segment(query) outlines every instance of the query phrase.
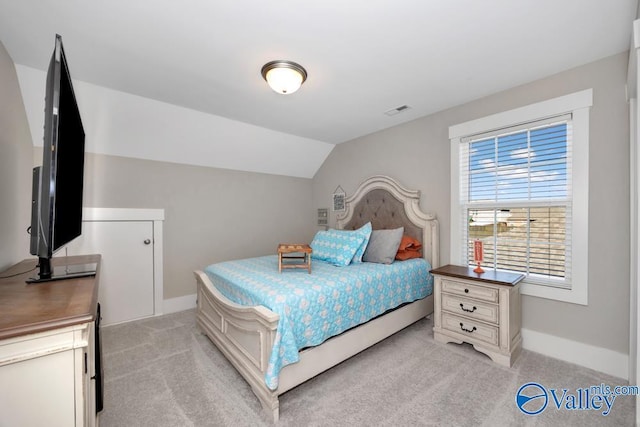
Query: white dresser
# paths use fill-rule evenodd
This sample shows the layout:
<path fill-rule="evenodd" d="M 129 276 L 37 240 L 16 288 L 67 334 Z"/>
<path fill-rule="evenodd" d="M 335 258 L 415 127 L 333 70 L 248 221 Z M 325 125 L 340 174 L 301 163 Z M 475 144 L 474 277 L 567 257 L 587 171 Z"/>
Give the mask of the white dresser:
<path fill-rule="evenodd" d="M 472 344 L 475 349 L 487 355 L 497 363 L 510 367 L 521 351 L 521 311 L 519 283 L 525 276 L 519 274 L 507 273 L 488 270 L 480 274 L 474 272 L 472 268 L 452 265 L 448 265 L 431 271 L 434 276 L 434 339 L 438 342 L 445 343 L 452 342 L 459 343 L 466 342 Z"/>
<path fill-rule="evenodd" d="M 25 280 L 33 274 L 37 259 L 28 259 L 1 273 L 0 286 L 0 426 L 41 427 L 95 427 L 98 423 L 97 413 L 102 403 L 102 379 L 96 323 L 100 314 L 97 303 L 100 262 L 100 255 L 53 258 L 53 266 L 96 263 L 96 276 L 61 280 L 26 285 Z"/>

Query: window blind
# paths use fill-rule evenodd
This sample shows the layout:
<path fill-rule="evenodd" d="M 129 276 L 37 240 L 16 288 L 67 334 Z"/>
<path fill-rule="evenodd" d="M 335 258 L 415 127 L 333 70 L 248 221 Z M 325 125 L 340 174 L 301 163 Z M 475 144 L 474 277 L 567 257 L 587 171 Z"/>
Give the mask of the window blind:
<path fill-rule="evenodd" d="M 571 271 L 571 208 L 572 204 L 571 177 L 571 115 L 563 115 L 461 138 L 460 157 L 460 198 L 463 229 L 463 258 L 473 265 L 473 242 L 478 239 L 484 243 L 484 267 L 525 273 L 529 281 L 561 287 L 570 287 Z"/>

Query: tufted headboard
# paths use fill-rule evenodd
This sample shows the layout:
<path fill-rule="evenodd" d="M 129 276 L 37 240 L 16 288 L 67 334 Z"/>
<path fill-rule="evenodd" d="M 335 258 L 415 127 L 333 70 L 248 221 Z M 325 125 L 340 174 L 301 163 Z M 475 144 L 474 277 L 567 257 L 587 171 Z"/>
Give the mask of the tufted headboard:
<path fill-rule="evenodd" d="M 406 234 L 419 240 L 423 245 L 423 257 L 428 260 L 433 268 L 439 267 L 439 226 L 435 215 L 423 212 L 419 207 L 420 192 L 416 190 L 408 190 L 388 176 L 378 175 L 369 178 L 362 183 L 353 195 L 346 198 L 346 210 L 337 217 L 338 228 L 345 229 L 356 229 L 370 221 L 373 229 L 388 229 L 404 227 Z"/>

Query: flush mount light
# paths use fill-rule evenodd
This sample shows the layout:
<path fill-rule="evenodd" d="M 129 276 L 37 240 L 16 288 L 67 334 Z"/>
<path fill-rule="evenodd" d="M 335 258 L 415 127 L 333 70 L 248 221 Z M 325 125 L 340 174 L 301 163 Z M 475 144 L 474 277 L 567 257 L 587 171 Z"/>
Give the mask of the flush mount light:
<path fill-rule="evenodd" d="M 293 93 L 299 89 L 301 85 L 307 78 L 307 72 L 302 66 L 294 62 L 285 60 L 276 60 L 267 63 L 262 68 L 261 73 L 263 77 L 274 91 L 280 94 L 289 94 Z"/>

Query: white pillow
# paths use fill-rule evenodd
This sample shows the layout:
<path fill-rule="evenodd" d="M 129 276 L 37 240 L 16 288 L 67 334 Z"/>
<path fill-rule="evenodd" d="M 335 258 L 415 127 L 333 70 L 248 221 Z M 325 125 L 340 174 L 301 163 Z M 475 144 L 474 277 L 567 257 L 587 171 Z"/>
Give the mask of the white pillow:
<path fill-rule="evenodd" d="M 369 222 L 354 232 L 360 233 L 364 236 L 364 240 L 356 252 L 352 260 L 353 263 L 361 263 L 364 252 L 368 244 L 372 230 L 371 222 Z"/>

